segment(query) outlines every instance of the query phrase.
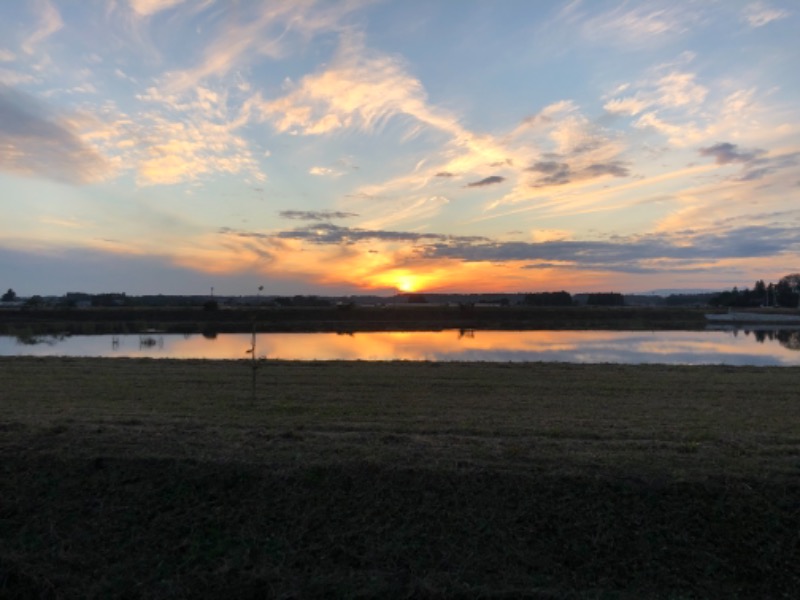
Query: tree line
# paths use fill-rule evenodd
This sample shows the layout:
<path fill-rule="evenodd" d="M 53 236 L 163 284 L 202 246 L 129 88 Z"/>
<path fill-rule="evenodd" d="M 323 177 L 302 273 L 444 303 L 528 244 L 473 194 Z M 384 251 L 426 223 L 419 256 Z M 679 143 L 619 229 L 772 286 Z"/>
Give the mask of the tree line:
<path fill-rule="evenodd" d="M 768 306 L 796 308 L 800 307 L 800 272 L 784 276 L 776 283 L 767 283 L 763 280 L 756 281 L 752 289 L 748 288 L 740 289 L 735 287 L 731 290 L 722 292 L 712 297 L 708 302 L 713 306 L 742 308 Z"/>

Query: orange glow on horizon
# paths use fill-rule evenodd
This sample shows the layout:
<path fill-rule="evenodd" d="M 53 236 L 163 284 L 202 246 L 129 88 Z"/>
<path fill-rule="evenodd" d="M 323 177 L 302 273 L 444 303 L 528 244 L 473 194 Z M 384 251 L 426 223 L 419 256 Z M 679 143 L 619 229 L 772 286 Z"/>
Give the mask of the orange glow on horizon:
<path fill-rule="evenodd" d="M 298 240 L 213 234 L 198 238 L 177 248 L 159 248 L 158 255 L 181 267 L 212 274 L 239 274 L 248 273 L 327 287 L 349 286 L 361 293 L 385 293 L 391 290 L 401 293 L 516 293 L 565 290 L 571 293 L 614 290 L 628 291 L 625 273 L 609 271 L 576 269 L 572 263 L 555 264 L 551 261 L 540 265 L 531 260 L 517 260 L 501 262 L 459 260 L 455 258 L 420 258 L 414 255 L 413 249 L 391 244 L 369 243 L 369 251 L 356 245 L 342 246 L 304 243 Z M 652 262 L 653 275 L 638 275 L 639 290 L 663 288 L 664 274 L 658 272 L 660 267 L 671 273 L 671 280 L 676 287 L 690 287 L 694 285 L 690 273 L 684 274 L 679 263 L 663 260 Z M 750 276 L 754 281 L 766 265 L 764 259 L 738 259 L 710 260 L 701 264 L 705 268 L 726 267 L 757 274 Z M 114 248 L 119 254 L 147 254 L 143 248 Z"/>

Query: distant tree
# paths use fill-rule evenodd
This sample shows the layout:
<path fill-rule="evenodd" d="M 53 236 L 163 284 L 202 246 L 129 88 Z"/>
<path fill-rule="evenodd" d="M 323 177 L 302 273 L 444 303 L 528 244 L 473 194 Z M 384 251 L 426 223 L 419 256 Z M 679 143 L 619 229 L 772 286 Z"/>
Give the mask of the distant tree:
<path fill-rule="evenodd" d="M 215 300 L 207 300 L 203 305 L 203 310 L 209 312 L 211 312 L 219 310 L 219 303 Z"/>
<path fill-rule="evenodd" d="M 798 307 L 800 300 L 800 274 L 785 275 L 777 284 L 767 284 L 762 280 L 756 281 L 753 289 L 733 287 L 730 291 L 724 291 L 712 296 L 708 303 L 713 306 L 737 308 L 757 307 L 765 305 L 769 306 Z"/>
<path fill-rule="evenodd" d="M 767 298 L 766 300 L 767 290 L 766 283 L 762 280 L 758 280 L 755 284 L 753 292 L 757 299 L 761 298 L 761 303 L 767 304 Z"/>
<path fill-rule="evenodd" d="M 624 306 L 624 296 L 620 293 L 608 292 L 610 293 L 599 293 L 589 294 L 587 301 L 587 305 L 604 306 Z"/>
<path fill-rule="evenodd" d="M 13 289 L 9 288 L 7 292 L 0 297 L 0 300 L 4 302 L 12 302 L 16 300 L 17 299 L 17 295 L 14 291 Z"/>
<path fill-rule="evenodd" d="M 41 307 L 44 303 L 44 299 L 39 295 L 34 295 L 26 300 L 25 307 L 30 308 L 37 308 Z"/>
<path fill-rule="evenodd" d="M 407 294 L 407 302 L 410 304 L 424 304 L 428 302 L 425 296 L 421 294 Z"/>
<path fill-rule="evenodd" d="M 784 282 L 795 288 L 800 287 L 800 273 L 790 274 L 785 276 L 781 278 L 780 282 Z"/>
<path fill-rule="evenodd" d="M 570 294 L 564 290 L 559 292 L 543 292 L 526 294 L 524 300 L 524 304 L 534 306 L 571 306 L 573 302 Z"/>
<path fill-rule="evenodd" d="M 670 294 L 665 300 L 665 304 L 668 306 L 701 306 L 712 303 L 719 294 L 709 293 L 699 293 L 697 294 Z"/>
<path fill-rule="evenodd" d="M 99 307 L 110 307 L 123 306 L 126 302 L 126 293 L 101 293 L 91 296 L 91 302 L 92 306 Z"/>
<path fill-rule="evenodd" d="M 775 294 L 777 303 L 781 306 L 788 307 L 797 307 L 800 296 L 800 274 L 795 273 L 782 277 L 775 287 Z"/>

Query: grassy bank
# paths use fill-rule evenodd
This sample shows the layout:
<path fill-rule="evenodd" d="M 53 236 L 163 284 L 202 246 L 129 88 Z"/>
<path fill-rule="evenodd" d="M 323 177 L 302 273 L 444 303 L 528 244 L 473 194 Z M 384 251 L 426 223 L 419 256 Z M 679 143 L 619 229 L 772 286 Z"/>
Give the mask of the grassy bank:
<path fill-rule="evenodd" d="M 249 365 L 245 362 L 0 358 L 0 597 L 220 597 L 422 597 L 639 598 L 789 598 L 800 586 L 800 407 L 797 400 L 798 369 L 542 364 L 357 363 L 263 363 L 255 398 L 252 394 Z"/>

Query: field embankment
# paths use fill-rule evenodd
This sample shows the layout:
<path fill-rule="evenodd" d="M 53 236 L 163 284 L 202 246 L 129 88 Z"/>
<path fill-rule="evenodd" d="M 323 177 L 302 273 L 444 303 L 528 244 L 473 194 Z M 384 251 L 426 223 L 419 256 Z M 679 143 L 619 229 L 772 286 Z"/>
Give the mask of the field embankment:
<path fill-rule="evenodd" d="M 703 310 L 690 308 L 638 307 L 570 307 L 402 305 L 396 306 L 270 307 L 254 309 L 236 308 L 207 311 L 197 308 L 121 308 L 0 310 L 0 334 L 19 335 L 36 335 L 56 333 L 84 334 L 137 333 L 151 328 L 173 333 L 197 333 L 205 331 L 220 333 L 250 332 L 253 327 L 262 332 L 427 331 L 448 329 L 517 330 L 552 329 L 692 330 L 703 329 L 706 324 Z"/>
<path fill-rule="evenodd" d="M 248 362 L 100 359 L 0 358 L 0 597 L 73 598 L 146 597 L 280 597 L 789 598 L 800 586 L 800 409 L 797 398 L 798 369 L 544 364 L 374 363 L 261 363 L 254 396 Z"/>

